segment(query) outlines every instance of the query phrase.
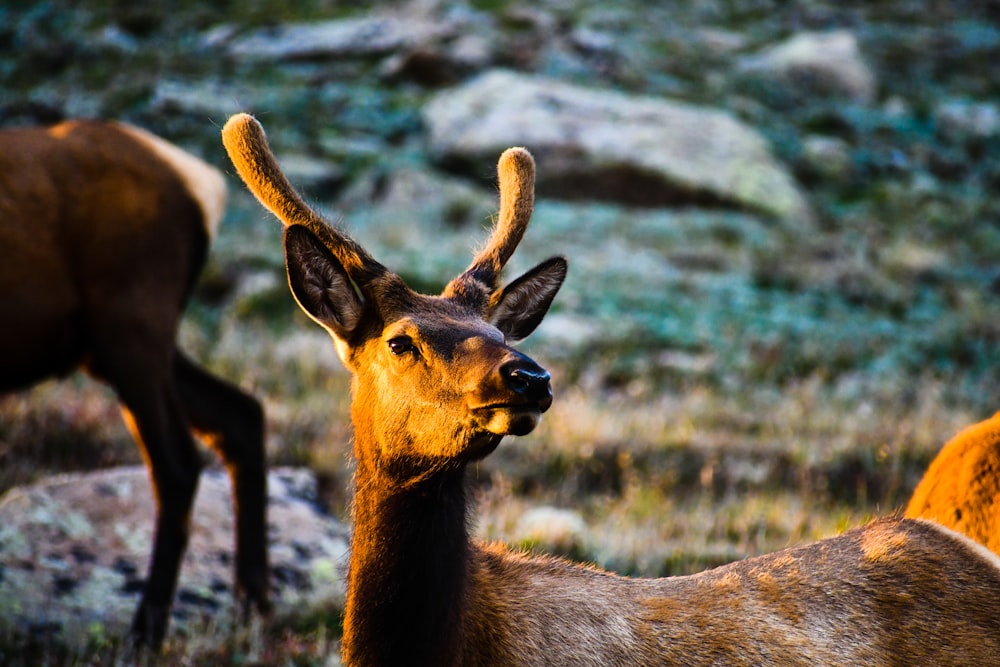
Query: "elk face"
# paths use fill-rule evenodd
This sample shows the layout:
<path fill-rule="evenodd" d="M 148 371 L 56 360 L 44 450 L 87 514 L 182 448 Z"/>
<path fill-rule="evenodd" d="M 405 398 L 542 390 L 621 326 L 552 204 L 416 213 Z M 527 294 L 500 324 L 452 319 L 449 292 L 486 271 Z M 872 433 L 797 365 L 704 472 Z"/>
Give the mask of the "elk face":
<path fill-rule="evenodd" d="M 420 295 L 408 288 L 398 276 L 388 271 L 359 287 L 322 241 L 305 226 L 289 226 L 284 240 L 290 289 L 303 310 L 332 335 L 341 359 L 354 375 L 354 418 L 375 425 L 373 431 L 383 435 L 378 444 L 382 460 L 404 465 L 406 461 L 465 462 L 489 454 L 503 435 L 524 435 L 533 430 L 552 399 L 549 373 L 509 345 L 529 335 L 543 318 L 566 275 L 566 261 L 561 258 L 550 259 L 502 289 L 493 291 L 465 274 L 454 280 L 440 297 Z"/>
<path fill-rule="evenodd" d="M 402 474 L 422 474 L 443 465 L 466 462 L 488 454 L 504 435 L 523 435 L 532 431 L 551 402 L 550 374 L 509 345 L 529 335 L 542 320 L 566 275 L 567 261 L 559 256 L 546 261 L 501 289 L 498 276 L 523 237 L 534 206 L 534 160 L 524 148 L 509 148 L 498 160 L 500 207 L 494 233 L 466 271 L 449 283 L 440 297 L 417 295 L 345 233 L 330 224 L 304 202 L 281 171 L 259 123 L 248 114 L 236 114 L 223 127 L 223 141 L 237 171 L 258 200 L 286 224 L 285 251 L 290 289 L 303 310 L 333 336 L 339 355 L 354 376 L 352 412 L 358 457 L 377 456 L 379 465 L 402 466 Z"/>

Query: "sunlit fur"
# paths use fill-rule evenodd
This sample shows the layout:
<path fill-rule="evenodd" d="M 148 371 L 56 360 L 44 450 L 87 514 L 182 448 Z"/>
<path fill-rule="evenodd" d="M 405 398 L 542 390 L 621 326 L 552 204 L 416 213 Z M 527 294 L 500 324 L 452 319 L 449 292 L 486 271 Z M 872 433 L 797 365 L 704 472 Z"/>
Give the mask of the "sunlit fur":
<path fill-rule="evenodd" d="M 285 247 L 290 287 L 301 307 L 331 333 L 353 378 L 354 452 L 357 462 L 342 658 L 347 665 L 809 665 L 994 665 L 1000 650 L 1000 559 L 962 536 L 929 522 L 887 518 L 825 541 L 739 562 L 694 576 L 658 579 L 630 579 L 555 558 L 528 556 L 469 537 L 466 464 L 490 453 L 504 436 L 529 432 L 551 399 L 539 392 L 518 397 L 519 379 L 500 371 L 509 362 L 546 379 L 538 365 L 508 348 L 503 339 L 528 336 L 541 319 L 565 275 L 565 262 L 556 257 L 498 290 L 496 275 L 520 238 L 529 213 L 534 163 L 523 148 L 505 152 L 500 161 L 501 210 L 497 230 L 472 265 L 437 297 L 417 295 L 381 266 L 349 268 L 361 253 L 333 246 L 344 232 L 318 232 L 319 216 L 294 208 L 302 204 L 280 173 L 257 122 L 243 114 L 227 122 L 222 135 L 239 173 L 256 196 L 286 224 Z M 477 415 L 478 405 L 493 406 L 484 420 Z"/>
<path fill-rule="evenodd" d="M 186 545 L 190 508 L 201 465 L 190 430 L 197 431 L 222 458 L 234 477 L 238 536 L 236 589 L 263 608 L 267 607 L 263 417 L 258 401 L 196 366 L 174 344 L 178 323 L 207 256 L 210 239 L 223 214 L 227 188 L 219 170 L 144 130 L 118 123 L 71 121 L 51 127 L 0 131 L 0 312 L 4 313 L 0 334 L 0 390 L 19 389 L 47 377 L 64 375 L 81 366 L 114 388 L 150 471 L 158 507 L 155 543 L 147 583 L 131 629 L 137 640 L 158 647 L 166 631 L 180 561 Z"/>
<path fill-rule="evenodd" d="M 966 535 L 995 552 L 1000 554 L 1000 411 L 988 419 L 963 429 L 946 444 L 929 466 L 906 508 L 906 516 L 932 520 Z"/>

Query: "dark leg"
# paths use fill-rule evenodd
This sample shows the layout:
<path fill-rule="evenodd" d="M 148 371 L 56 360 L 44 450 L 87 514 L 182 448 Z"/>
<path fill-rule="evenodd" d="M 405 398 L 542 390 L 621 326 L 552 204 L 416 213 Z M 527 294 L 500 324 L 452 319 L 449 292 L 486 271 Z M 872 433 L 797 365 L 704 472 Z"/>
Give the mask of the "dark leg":
<path fill-rule="evenodd" d="M 264 446 L 264 418 L 260 403 L 234 386 L 210 374 L 197 366 L 177 349 L 174 358 L 174 368 L 179 398 L 191 426 L 223 461 L 232 480 L 236 520 L 236 597 L 246 605 L 253 603 L 263 614 L 269 611 L 268 593 L 269 585 L 266 537 L 266 468 Z"/>
<path fill-rule="evenodd" d="M 127 378 L 111 382 L 119 392 L 127 422 L 141 448 L 149 470 L 157 509 L 153 549 L 144 592 L 132 623 L 131 634 L 136 642 L 158 649 L 162 643 L 168 627 L 170 610 L 176 588 L 181 560 L 188 541 L 190 514 L 202 465 L 192 436 L 188 428 L 175 391 L 167 373 L 143 372 L 145 366 L 140 363 L 131 366 Z"/>

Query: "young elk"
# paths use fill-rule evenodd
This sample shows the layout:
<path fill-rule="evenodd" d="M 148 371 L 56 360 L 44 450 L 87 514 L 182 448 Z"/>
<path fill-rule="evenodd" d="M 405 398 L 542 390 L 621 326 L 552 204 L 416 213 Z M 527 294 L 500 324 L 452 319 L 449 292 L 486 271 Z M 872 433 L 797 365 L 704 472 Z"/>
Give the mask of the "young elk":
<path fill-rule="evenodd" d="M 436 296 L 418 295 L 341 231 L 327 224 L 303 202 L 279 170 L 259 124 L 245 113 L 229 119 L 222 138 L 238 172 L 258 199 L 287 225 L 284 238 L 289 288 L 303 310 L 331 334 L 341 359 L 353 375 L 354 453 L 357 459 L 352 541 L 341 656 L 347 665 L 993 665 L 1000 654 L 1000 560 L 966 538 L 928 522 L 890 518 L 811 545 L 739 562 L 693 576 L 656 579 L 631 579 L 549 557 L 531 557 L 469 539 L 466 465 L 491 453 L 504 436 L 529 434 L 552 401 L 548 372 L 508 345 L 530 334 L 541 321 L 566 274 L 566 260 L 553 257 L 500 289 L 499 274 L 522 236 L 532 210 L 534 165 L 527 150 L 508 149 L 499 159 L 500 211 L 494 235 L 468 268 Z"/>
<path fill-rule="evenodd" d="M 255 399 L 198 367 L 175 346 L 178 322 L 206 259 L 209 242 L 224 212 L 225 180 L 216 169 L 150 133 L 124 124 L 72 121 L 49 128 L 10 129 L 0 133 L 0 307 L 4 320 L 0 333 L 0 391 L 22 388 L 46 377 L 63 375 L 81 366 L 114 388 L 149 469 L 158 509 L 149 574 L 131 629 L 134 640 L 156 648 L 164 639 L 181 559 L 187 543 L 190 511 L 202 465 L 190 429 L 196 431 L 223 460 L 233 480 L 237 530 L 236 585 L 239 596 L 265 610 L 268 604 L 265 510 L 266 497 L 262 410 Z"/>
<path fill-rule="evenodd" d="M 1000 411 L 991 418 L 963 429 L 946 444 L 932 462 L 914 493 L 906 509 L 905 516 L 932 520 L 964 534 L 1000 554 Z"/>

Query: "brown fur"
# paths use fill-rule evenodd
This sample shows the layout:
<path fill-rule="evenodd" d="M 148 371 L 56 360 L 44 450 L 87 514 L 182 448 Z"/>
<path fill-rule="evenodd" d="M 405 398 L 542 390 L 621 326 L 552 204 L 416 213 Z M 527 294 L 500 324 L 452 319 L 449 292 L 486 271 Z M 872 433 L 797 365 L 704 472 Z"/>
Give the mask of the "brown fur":
<path fill-rule="evenodd" d="M 222 139 L 247 186 L 286 224 L 285 247 L 290 287 L 301 307 L 333 336 L 342 359 L 353 375 L 354 454 L 357 459 L 354 523 L 341 656 L 347 665 L 995 665 L 1000 648 L 1000 559 L 965 538 L 930 522 L 888 518 L 821 542 L 735 563 L 691 577 L 631 579 L 553 558 L 527 556 L 472 540 L 467 529 L 466 464 L 489 454 L 505 435 L 523 435 L 532 430 L 549 403 L 547 373 L 506 343 L 529 334 L 546 311 L 565 274 L 565 262 L 555 257 L 497 291 L 486 267 L 506 260 L 521 232 L 506 226 L 525 224 L 531 205 L 516 206 L 504 193 L 522 192 L 521 204 L 529 200 L 533 170 L 528 152 L 515 148 L 500 157 L 501 205 L 498 228 L 486 252 L 439 297 L 415 294 L 389 273 L 374 281 L 357 280 L 325 235 L 313 233 L 311 214 L 283 209 L 294 197 L 284 192 L 271 202 L 269 192 L 291 186 L 269 180 L 278 169 L 254 120 L 245 114 L 229 120 Z M 466 296 L 486 289 L 486 304 Z"/>
<path fill-rule="evenodd" d="M 1000 411 L 988 419 L 963 429 L 946 444 L 929 466 L 906 508 L 905 516 L 932 520 L 964 534 L 1000 554 Z"/>
<path fill-rule="evenodd" d="M 135 638 L 156 647 L 163 640 L 187 534 L 188 518 L 201 465 L 190 430 L 200 433 L 226 463 L 234 480 L 238 530 L 237 588 L 264 609 L 267 604 L 267 566 L 264 540 L 266 499 L 263 452 L 263 416 L 258 401 L 194 365 L 174 344 L 179 319 L 206 259 L 210 236 L 225 207 L 225 181 L 217 170 L 149 133 L 122 124 L 72 121 L 50 128 L 14 129 L 0 132 L 0 225 L 0 312 L 4 312 L 4 326 L 0 328 L 0 390 L 12 390 L 83 367 L 115 389 L 149 468 L 158 506 L 155 542 L 147 582 L 132 628 Z"/>

